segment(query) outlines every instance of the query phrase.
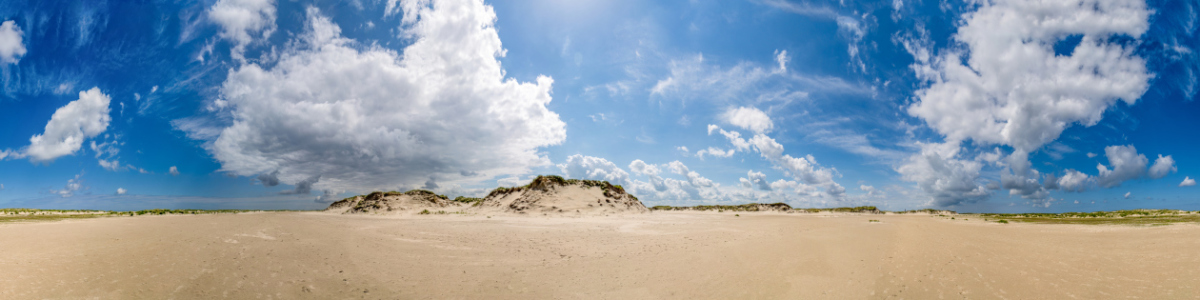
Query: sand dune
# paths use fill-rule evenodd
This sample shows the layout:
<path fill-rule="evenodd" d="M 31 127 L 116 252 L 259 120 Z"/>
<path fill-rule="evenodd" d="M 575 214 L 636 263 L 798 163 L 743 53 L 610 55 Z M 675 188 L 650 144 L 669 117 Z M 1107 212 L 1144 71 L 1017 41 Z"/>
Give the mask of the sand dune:
<path fill-rule="evenodd" d="M 540 176 L 524 187 L 515 189 L 497 189 L 484 198 L 479 207 L 486 212 L 497 210 L 504 212 L 522 214 L 532 213 L 534 214 L 573 215 L 577 214 L 602 215 L 624 213 L 645 213 L 649 211 L 636 197 L 628 194 L 621 188 L 604 181 L 566 181 L 560 178 Z"/>
<path fill-rule="evenodd" d="M 117 299 L 179 299 L 480 298 L 509 299 L 735 299 L 758 298 L 817 299 L 945 299 L 1200 298 L 1200 255 L 1200 226 L 1189 224 L 1153 227 L 1008 224 L 917 215 L 794 214 L 760 213 L 661 212 L 603 217 L 551 218 L 510 215 L 348 215 L 314 212 L 117 217 L 53 222 L 0 224 L 0 299 L 82 298 Z"/>
<path fill-rule="evenodd" d="M 330 212 L 355 214 L 370 213 L 409 212 L 433 209 L 457 209 L 463 207 L 463 203 L 452 201 L 446 198 L 427 191 L 419 190 L 415 190 L 402 193 L 394 192 L 377 192 L 348 198 L 332 203 L 325 211 Z"/>
<path fill-rule="evenodd" d="M 622 187 L 613 185 L 605 181 L 583 180 L 568 180 L 558 176 L 538 176 L 525 186 L 495 189 L 484 198 L 460 198 L 455 200 L 423 190 L 413 190 L 405 192 L 375 192 L 367 195 L 351 197 L 333 203 L 324 211 L 347 214 L 393 215 L 436 212 L 441 213 L 500 214 L 572 216 L 605 215 L 631 213 L 646 213 L 650 211 L 634 196 L 626 193 Z"/>

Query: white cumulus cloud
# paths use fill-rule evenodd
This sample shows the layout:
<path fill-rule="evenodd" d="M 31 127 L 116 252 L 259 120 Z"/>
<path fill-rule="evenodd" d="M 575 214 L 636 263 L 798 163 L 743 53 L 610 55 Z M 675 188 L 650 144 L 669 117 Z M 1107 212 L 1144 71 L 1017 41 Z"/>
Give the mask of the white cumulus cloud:
<path fill-rule="evenodd" d="M 118 188 L 116 191 L 116 195 L 122 195 L 126 194 L 127 190 L 123 188 Z"/>
<path fill-rule="evenodd" d="M 580 179 L 603 180 L 608 181 L 613 184 L 628 184 L 629 174 L 613 163 L 603 158 L 582 155 L 577 154 L 568 157 L 567 162 L 557 165 L 566 177 L 574 179 Z"/>
<path fill-rule="evenodd" d="M 1095 180 L 1088 175 L 1076 170 L 1068 169 L 1063 176 L 1057 179 L 1058 188 L 1065 191 L 1078 192 L 1082 192 L 1087 189 L 1087 185 Z"/>
<path fill-rule="evenodd" d="M 700 150 L 696 152 L 696 157 L 701 159 L 705 156 L 721 157 L 726 158 L 731 157 L 735 153 L 735 149 L 725 150 L 713 147 L 708 147 L 710 148 Z"/>
<path fill-rule="evenodd" d="M 17 26 L 16 22 L 11 19 L 0 24 L 0 65 L 5 64 L 15 64 L 19 62 L 20 58 L 26 54 L 27 50 L 23 40 L 23 36 L 24 32 Z"/>
<path fill-rule="evenodd" d="M 715 131 L 726 137 L 735 148 L 742 151 L 755 150 L 765 159 L 804 185 L 814 185 L 823 187 L 826 194 L 835 197 L 842 197 L 846 189 L 834 181 L 834 176 L 841 176 L 836 174 L 836 169 L 821 167 L 812 155 L 808 155 L 801 157 L 794 157 L 788 154 L 784 154 L 784 147 L 775 140 L 762 133 L 757 133 L 749 139 L 742 138 L 739 132 L 725 130 L 715 125 L 708 125 L 709 134 Z"/>
<path fill-rule="evenodd" d="M 1066 127 L 1076 123 L 1090 126 L 1097 123 L 1106 109 L 1120 100 L 1132 105 L 1147 89 L 1151 76 L 1143 59 L 1133 55 L 1132 47 L 1110 42 L 1108 38 L 1117 35 L 1139 36 L 1147 30 L 1150 12 L 1141 0 L 1082 0 L 1060 1 L 1003 0 L 986 3 L 977 11 L 966 15 L 955 39 L 968 47 L 964 53 L 949 51 L 930 64 L 914 66 L 920 76 L 933 83 L 916 93 L 920 100 L 909 108 L 910 113 L 927 121 L 930 126 L 951 140 L 973 139 L 977 142 L 1009 145 L 1021 152 L 1030 152 L 1058 138 Z M 1069 56 L 1056 56 L 1052 45 L 1071 35 L 1082 35 L 1082 40 Z"/>
<path fill-rule="evenodd" d="M 696 172 L 692 171 L 680 161 L 676 160 L 667 164 L 669 170 L 676 174 L 684 176 L 687 178 L 688 182 L 694 186 L 701 187 L 714 187 L 714 182 L 707 178 L 701 176 Z"/>
<path fill-rule="evenodd" d="M 1156 179 L 1162 178 L 1171 173 L 1177 171 L 1177 168 L 1173 159 L 1170 155 L 1164 156 L 1160 154 L 1148 171 L 1149 178 Z"/>
<path fill-rule="evenodd" d="M 171 166 L 168 171 L 169 174 L 173 176 L 178 176 L 180 173 L 177 168 L 176 166 Z"/>
<path fill-rule="evenodd" d="M 82 177 L 83 173 L 75 175 L 73 179 L 69 179 L 67 183 L 62 190 L 50 190 L 51 193 L 59 195 L 64 198 L 71 197 L 78 191 L 84 188 L 81 177 Z"/>
<path fill-rule="evenodd" d="M 920 144 L 921 152 L 910 157 L 895 169 L 905 181 L 916 182 L 918 187 L 931 197 L 931 204 L 939 206 L 949 206 L 980 201 L 986 199 L 990 194 L 986 187 L 978 181 L 982 165 L 979 161 L 964 159 L 960 156 L 961 146 L 957 143 L 935 143 L 931 144 Z"/>
<path fill-rule="evenodd" d="M 550 164 L 547 158 L 536 150 L 540 147 L 561 143 L 566 137 L 565 123 L 548 108 L 552 79 L 542 76 L 532 83 L 507 78 L 497 58 L 505 53 L 494 25 L 496 17 L 491 7 L 474 0 L 440 0 L 432 1 L 404 1 L 405 26 L 401 28 L 415 40 L 400 53 L 373 45 L 361 45 L 340 35 L 341 29 L 313 7 L 308 10 L 308 31 L 281 53 L 278 63 L 268 69 L 252 63 L 231 71 L 219 92 L 232 118 L 232 124 L 219 130 L 207 148 L 222 165 L 221 170 L 245 177 L 278 171 L 279 181 L 292 185 L 319 175 L 320 181 L 313 185 L 314 189 L 360 191 L 421 185 L 433 177 L 443 182 L 464 178 L 463 173 L 492 176 L 527 173 L 530 167 Z M 174 125 L 191 133 L 205 133 L 205 126 L 181 126 L 195 123 L 178 120 Z"/>
<path fill-rule="evenodd" d="M 655 165 L 646 163 L 640 159 L 636 159 L 630 163 L 629 168 L 634 174 L 643 175 L 648 175 L 653 176 L 657 175 L 661 172 L 659 168 Z"/>
<path fill-rule="evenodd" d="M 208 11 L 208 18 L 213 22 L 219 25 L 222 29 L 219 34 L 222 38 L 230 40 L 235 45 L 231 50 L 231 56 L 242 61 L 245 47 L 257 39 L 267 39 L 276 29 L 276 8 L 274 0 L 218 0 Z"/>
<path fill-rule="evenodd" d="M 722 115 L 722 119 L 732 125 L 757 133 L 769 133 L 774 127 L 773 123 L 768 115 L 759 109 L 752 107 L 738 107 L 729 109 Z"/>
<path fill-rule="evenodd" d="M 27 156 L 34 161 L 51 161 L 59 157 L 73 154 L 82 147 L 84 140 L 98 135 L 106 130 L 111 119 L 109 105 L 111 98 L 107 95 L 101 92 L 99 88 L 94 88 L 79 93 L 79 98 L 56 110 L 47 124 L 43 133 L 30 138 L 30 144 L 19 157 Z"/>
<path fill-rule="evenodd" d="M 649 181 L 630 180 L 629 185 L 630 191 L 639 197 L 649 201 L 726 201 L 730 199 L 729 194 L 721 189 L 720 185 L 694 171 L 690 170 L 683 162 L 675 161 L 661 165 L 646 164 L 640 160 L 636 160 L 629 165 L 637 174 L 646 176 Z M 660 171 L 666 171 L 683 177 L 685 179 L 668 178 Z"/>
<path fill-rule="evenodd" d="M 523 180 L 518 176 L 508 176 L 510 177 L 505 177 L 497 180 L 498 186 L 503 187 L 512 187 L 525 185 L 527 183 L 532 180 L 528 179 Z"/>
<path fill-rule="evenodd" d="M 631 179 L 629 174 L 613 163 L 603 158 L 579 155 L 571 155 L 566 163 L 558 165 L 567 177 L 585 179 L 606 180 L 614 184 L 624 185 L 628 191 L 645 201 L 719 201 L 728 199 L 725 193 L 720 190 L 720 185 L 690 169 L 682 162 L 676 161 L 661 165 L 650 164 L 638 159 L 631 162 L 628 167 L 636 175 L 647 177 L 648 181 Z M 664 171 L 684 177 L 684 179 L 666 178 Z"/>
<path fill-rule="evenodd" d="M 98 159 L 98 164 L 103 168 L 110 171 L 119 171 L 121 168 L 120 162 L 117 160 L 112 160 Z"/>
<path fill-rule="evenodd" d="M 1196 181 L 1185 175 L 1185 179 L 1179 184 L 1179 187 L 1187 187 L 1194 186 L 1196 185 Z"/>
<path fill-rule="evenodd" d="M 977 145 L 999 144 L 1010 146 L 1015 150 L 1008 161 L 1012 174 L 1007 174 L 1006 186 L 1011 193 L 1029 197 L 1044 197 L 1045 189 L 1036 188 L 1039 175 L 1029 170 L 1028 154 L 1057 139 L 1067 127 L 1077 124 L 1089 126 L 1099 123 L 1105 110 L 1120 100 L 1132 106 L 1146 90 L 1153 75 L 1147 70 L 1145 60 L 1133 54 L 1136 44 L 1114 42 L 1109 38 L 1121 35 L 1139 37 L 1148 29 L 1151 12 L 1141 0 L 1078 0 L 1056 1 L 1024 0 L 1000 0 L 981 3 L 977 11 L 964 14 L 954 39 L 966 47 L 952 47 L 938 55 L 930 57 L 927 50 L 905 44 L 918 60 L 911 68 L 930 85 L 916 92 L 919 101 L 908 107 L 908 113 L 922 119 L 950 143 L 972 140 Z M 1071 36 L 1080 36 L 1082 41 L 1067 55 L 1055 55 L 1054 44 Z M 964 182 L 951 176 L 933 182 Z M 913 155 L 909 162 L 920 160 L 926 153 Z M 974 189 L 960 189 L 971 197 Z M 1113 182 L 1102 178 L 1101 185 Z"/>
<path fill-rule="evenodd" d="M 771 184 L 768 180 L 765 174 L 761 172 L 756 172 L 750 169 L 747 173 L 747 178 L 739 178 L 741 183 L 744 188 L 758 188 L 759 190 L 768 191 L 772 190 Z"/>
<path fill-rule="evenodd" d="M 867 193 L 868 196 L 875 196 L 877 195 L 881 192 L 874 187 L 875 186 L 865 185 L 860 185 L 860 190 Z"/>
<path fill-rule="evenodd" d="M 1099 185 L 1106 188 L 1118 187 L 1122 182 L 1142 177 L 1146 174 L 1147 166 L 1149 162 L 1145 155 L 1139 154 L 1134 146 L 1130 145 L 1117 145 L 1105 147 L 1105 154 L 1109 162 L 1109 167 L 1098 163 L 1097 168 L 1099 172 L 1097 179 Z"/>

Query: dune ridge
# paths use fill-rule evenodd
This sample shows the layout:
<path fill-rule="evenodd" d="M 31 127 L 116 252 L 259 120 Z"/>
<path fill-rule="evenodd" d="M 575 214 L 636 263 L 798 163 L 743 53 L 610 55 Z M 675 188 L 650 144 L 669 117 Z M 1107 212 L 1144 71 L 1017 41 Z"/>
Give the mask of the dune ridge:
<path fill-rule="evenodd" d="M 527 185 L 515 187 L 501 187 L 492 191 L 484 198 L 460 197 L 453 199 L 424 190 L 412 190 L 405 192 L 377 192 L 351 197 L 333 203 L 324 211 L 346 214 L 425 214 L 434 212 L 439 213 L 491 213 L 561 215 L 606 215 L 611 214 L 646 213 L 650 211 L 637 197 L 627 193 L 622 186 L 596 180 L 565 179 L 559 176 L 550 175 L 537 177 Z"/>

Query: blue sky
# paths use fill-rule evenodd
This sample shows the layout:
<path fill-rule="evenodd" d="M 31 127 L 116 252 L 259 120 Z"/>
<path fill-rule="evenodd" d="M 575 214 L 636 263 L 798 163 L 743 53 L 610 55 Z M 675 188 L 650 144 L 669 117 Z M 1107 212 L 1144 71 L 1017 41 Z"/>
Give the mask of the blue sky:
<path fill-rule="evenodd" d="M 987 212 L 1084 211 L 1138 208 L 1200 209 L 1192 179 L 1200 170 L 1192 151 L 1197 147 L 1198 14 L 1200 6 L 1191 1 L 1077 0 L 1044 3 L 1029 0 L 967 1 L 522 1 L 484 2 L 471 0 L 309 1 L 226 0 L 193 2 L 87 1 L 69 4 L 11 1 L 0 4 L 0 167 L 0 207 L 107 209 L 194 208 L 315 209 L 339 198 L 375 190 L 429 189 L 453 196 L 480 196 L 496 186 L 523 184 L 538 173 L 621 183 L 650 206 L 781 201 L 800 207 L 871 205 L 893 210 L 931 207 Z"/>

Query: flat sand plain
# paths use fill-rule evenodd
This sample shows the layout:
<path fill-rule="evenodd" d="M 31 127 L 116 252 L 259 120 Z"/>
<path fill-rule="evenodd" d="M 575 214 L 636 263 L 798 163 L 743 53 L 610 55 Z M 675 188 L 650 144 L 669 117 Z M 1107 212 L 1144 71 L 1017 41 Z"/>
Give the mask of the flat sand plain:
<path fill-rule="evenodd" d="M 382 217 L 294 212 L 121 217 L 45 222 L 0 224 L 0 299 L 216 299 L 459 299 L 751 299 L 756 298 L 831 299 L 1072 299 L 1167 299 L 1200 297 L 1200 226 L 1191 224 L 1151 227 L 1029 224 L 1004 224 L 916 215 L 819 215 L 748 213 L 658 212 L 643 215 L 576 218 L 500 217 L 450 215 Z"/>

